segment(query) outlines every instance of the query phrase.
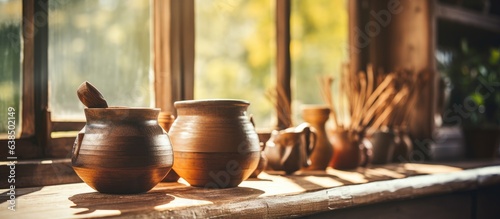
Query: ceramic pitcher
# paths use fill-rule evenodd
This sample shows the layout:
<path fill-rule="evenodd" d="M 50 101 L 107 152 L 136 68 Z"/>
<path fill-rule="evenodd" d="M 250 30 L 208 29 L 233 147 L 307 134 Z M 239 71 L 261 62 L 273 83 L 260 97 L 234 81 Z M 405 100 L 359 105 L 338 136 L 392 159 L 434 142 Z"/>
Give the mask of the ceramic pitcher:
<path fill-rule="evenodd" d="M 102 193 L 139 193 L 148 191 L 161 181 L 170 170 L 173 164 L 173 153 L 170 140 L 165 131 L 159 126 L 157 120 L 160 109 L 144 108 L 89 108 L 84 110 L 87 121 L 86 125 L 77 136 L 73 149 L 72 158 L 72 166 L 80 178 L 91 187 Z"/>
<path fill-rule="evenodd" d="M 266 144 L 265 154 L 268 159 L 268 167 L 274 170 L 284 170 L 288 175 L 304 167 L 308 167 L 311 163 L 310 156 L 315 146 L 316 140 L 316 134 L 311 131 L 311 127 L 306 122 L 294 128 L 290 128 L 280 131 L 273 131 L 269 140 Z"/>

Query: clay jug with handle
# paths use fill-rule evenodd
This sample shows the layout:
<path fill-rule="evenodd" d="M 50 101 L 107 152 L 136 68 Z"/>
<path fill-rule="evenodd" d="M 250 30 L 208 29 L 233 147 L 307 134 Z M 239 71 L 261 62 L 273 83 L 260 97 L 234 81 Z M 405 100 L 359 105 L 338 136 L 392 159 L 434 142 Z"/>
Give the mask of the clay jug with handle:
<path fill-rule="evenodd" d="M 312 153 L 310 158 L 311 160 L 311 165 L 303 169 L 312 170 L 325 170 L 328 166 L 334 152 L 333 146 L 331 144 L 327 136 L 325 128 L 326 123 L 329 118 L 330 113 L 330 109 L 326 106 L 316 105 L 304 105 L 302 111 L 302 116 L 305 122 L 309 123 L 313 127 L 315 131 L 317 136 L 317 140 L 314 151 Z"/>
<path fill-rule="evenodd" d="M 311 164 L 310 157 L 316 143 L 316 134 L 312 132 L 311 127 L 306 122 L 294 128 L 290 128 L 280 131 L 273 131 L 270 138 L 266 144 L 265 154 L 268 159 L 268 167 L 273 170 L 281 170 L 286 172 L 286 174 L 291 174 L 304 167 L 307 167 Z"/>

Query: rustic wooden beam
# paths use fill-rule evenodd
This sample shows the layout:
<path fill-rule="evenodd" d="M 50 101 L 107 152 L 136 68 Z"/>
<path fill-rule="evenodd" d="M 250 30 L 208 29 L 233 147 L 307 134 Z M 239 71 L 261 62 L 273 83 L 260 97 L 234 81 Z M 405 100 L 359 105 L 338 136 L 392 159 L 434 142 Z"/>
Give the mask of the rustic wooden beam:
<path fill-rule="evenodd" d="M 349 69 L 351 74 L 357 74 L 360 70 L 365 70 L 368 62 L 369 56 L 369 39 L 364 38 L 363 32 L 366 25 L 369 21 L 369 3 L 365 0 L 351 0 L 347 2 L 348 6 L 348 27 L 349 25 L 348 33 L 349 45 L 348 49 L 349 55 Z"/>
<path fill-rule="evenodd" d="M 161 0 L 153 0 L 154 52 L 155 90 L 155 98 L 156 106 L 162 109 L 163 112 L 175 114 L 175 109 L 173 105 L 175 101 L 187 99 L 193 99 L 194 93 L 194 0 L 183 1 L 169 0 L 165 1 Z"/>
<path fill-rule="evenodd" d="M 493 15 L 486 15 L 458 7 L 444 4 L 436 3 L 435 13 L 438 18 L 460 23 L 470 27 L 476 27 L 493 32 L 500 33 L 500 17 Z"/>
<path fill-rule="evenodd" d="M 31 2 L 34 6 L 34 17 L 33 19 L 35 31 L 34 38 L 34 94 L 35 98 L 34 102 L 35 116 L 35 131 L 38 145 L 44 150 L 50 140 L 51 124 L 51 118 L 48 106 L 48 21 L 49 23 L 48 9 L 44 6 L 48 5 L 48 0 L 36 0 Z"/>
<path fill-rule="evenodd" d="M 21 123 L 22 132 L 21 137 L 33 137 L 35 134 L 35 125 L 33 121 L 35 121 L 35 98 L 34 85 L 35 81 L 34 76 L 34 38 L 35 34 L 34 15 L 34 5 L 32 0 L 23 0 L 22 5 L 23 11 L 22 28 L 23 46 L 22 79 L 23 88 L 22 89 L 22 125 Z"/>
<path fill-rule="evenodd" d="M 277 108 L 278 120 L 277 129 L 284 129 L 292 126 L 291 115 L 291 74 L 292 76 L 291 68 L 290 45 L 290 24 L 291 4 L 291 0 L 276 0 L 276 32 L 277 54 L 277 63 L 276 61 L 277 69 Z"/>

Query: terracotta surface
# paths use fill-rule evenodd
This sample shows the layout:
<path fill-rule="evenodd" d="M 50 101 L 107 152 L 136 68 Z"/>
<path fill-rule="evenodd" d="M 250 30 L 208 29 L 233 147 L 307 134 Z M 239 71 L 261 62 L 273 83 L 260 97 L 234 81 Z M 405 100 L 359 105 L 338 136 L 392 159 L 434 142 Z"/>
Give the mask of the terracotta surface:
<path fill-rule="evenodd" d="M 343 130 L 339 131 L 332 131 L 330 134 L 330 140 L 334 148 L 334 153 L 329 166 L 336 169 L 353 169 L 359 166 L 361 162 L 362 156 L 363 158 L 362 151 L 360 147 L 361 139 L 358 133 L 350 130 Z"/>
<path fill-rule="evenodd" d="M 100 192 L 107 193 L 140 193 L 148 191 L 162 180 L 172 167 L 173 157 L 171 144 L 166 133 L 158 124 L 157 120 L 159 109 L 143 108 L 91 108 L 85 110 L 87 122 L 85 127 L 80 132 L 73 147 L 72 166 L 79 177 L 91 187 Z"/>
<path fill-rule="evenodd" d="M 175 163 L 173 167 L 176 172 L 192 186 L 218 188 L 234 187 L 249 177 L 256 168 L 260 158 L 259 139 L 246 113 L 249 102 L 240 100 L 219 100 L 203 100 L 179 101 L 175 103 L 178 115 L 169 132 L 173 146 Z"/>

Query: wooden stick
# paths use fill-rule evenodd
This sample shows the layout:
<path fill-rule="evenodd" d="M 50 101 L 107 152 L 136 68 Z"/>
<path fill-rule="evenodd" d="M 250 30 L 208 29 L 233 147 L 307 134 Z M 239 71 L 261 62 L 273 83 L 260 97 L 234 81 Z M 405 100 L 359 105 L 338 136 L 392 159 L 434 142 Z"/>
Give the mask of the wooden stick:
<path fill-rule="evenodd" d="M 361 117 L 362 110 L 366 101 L 365 102 L 366 96 L 365 98 L 367 86 L 367 82 L 366 76 L 364 72 L 359 72 L 358 76 L 360 83 L 360 87 L 359 96 L 357 97 L 357 101 L 356 99 L 352 99 L 351 101 L 355 101 L 357 102 L 356 107 L 352 116 L 352 120 L 351 127 L 354 130 L 358 128 L 359 124 L 359 120 L 361 120 L 362 115 Z"/>
<path fill-rule="evenodd" d="M 383 112 L 375 121 L 371 127 L 371 129 L 375 130 L 379 129 L 381 125 L 391 114 L 396 105 L 408 94 L 408 89 L 404 88 L 406 89 L 402 89 L 401 92 L 397 93 L 390 103 L 389 105 Z"/>
<path fill-rule="evenodd" d="M 371 106 L 365 111 L 364 118 L 362 121 L 361 125 L 363 126 L 367 126 L 374 116 L 376 110 L 380 108 L 393 94 L 394 87 L 390 87 L 385 91 L 387 92 L 383 92 L 380 96 L 375 102 L 372 106 Z"/>
<path fill-rule="evenodd" d="M 332 98 L 331 91 L 332 84 L 334 80 L 332 77 L 327 76 L 322 78 L 321 77 L 320 81 L 322 93 L 324 95 L 322 95 L 330 109 L 330 113 L 335 127 L 336 129 L 338 127 L 338 123 L 336 111 Z"/>
<path fill-rule="evenodd" d="M 370 63 L 367 67 L 367 90 L 365 98 L 366 98 L 365 101 L 366 102 L 368 98 L 372 94 L 374 85 L 374 76 L 373 67 Z"/>
<path fill-rule="evenodd" d="M 393 74 L 388 74 L 385 78 L 377 87 L 373 93 L 371 94 L 366 103 L 365 106 L 370 107 L 380 94 L 390 85 L 394 78 Z M 365 109 L 367 109 L 366 107 Z"/>

